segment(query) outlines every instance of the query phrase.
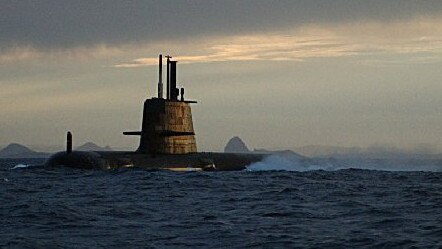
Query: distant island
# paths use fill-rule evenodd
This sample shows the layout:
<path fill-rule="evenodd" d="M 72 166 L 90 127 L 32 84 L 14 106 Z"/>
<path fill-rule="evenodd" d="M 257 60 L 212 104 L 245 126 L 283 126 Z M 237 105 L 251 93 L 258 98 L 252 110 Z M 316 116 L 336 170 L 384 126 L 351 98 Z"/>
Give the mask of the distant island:
<path fill-rule="evenodd" d="M 294 149 L 301 154 L 309 157 L 322 158 L 351 159 L 355 159 L 359 158 L 364 159 L 433 159 L 442 159 L 442 154 L 436 152 L 431 150 L 421 150 L 413 149 L 407 150 L 394 147 L 382 146 L 373 146 L 365 148 L 357 147 L 323 146 L 325 145 L 312 145 L 308 146 L 303 146 Z"/>
<path fill-rule="evenodd" d="M 0 150 L 0 158 L 47 158 L 53 153 L 43 152 L 38 152 L 31 149 L 23 145 L 16 143 L 12 143 Z M 110 151 L 112 150 L 109 146 L 101 147 L 92 142 L 88 142 L 78 147 L 77 146 L 76 150 L 83 151 Z"/>
<path fill-rule="evenodd" d="M 15 143 L 11 143 L 0 151 L 0 158 L 44 158 L 49 157 L 49 153 L 42 152 L 38 152 L 34 151 L 23 145 Z"/>
<path fill-rule="evenodd" d="M 227 153 L 249 153 L 251 152 L 243 141 L 242 139 L 237 136 L 233 137 L 227 142 L 227 143 L 224 149 L 224 152 Z"/>
<path fill-rule="evenodd" d="M 75 150 L 82 151 L 112 151 L 112 148 L 109 146 L 101 147 L 96 144 L 92 142 L 86 142 L 86 143 L 76 148 L 75 149 Z"/>
<path fill-rule="evenodd" d="M 227 143 L 224 149 L 225 154 L 226 153 L 249 153 L 266 154 L 270 154 L 285 155 L 294 156 L 300 159 L 307 158 L 291 150 L 276 150 L 258 149 L 250 150 L 242 139 L 237 136 L 233 136 Z"/>
<path fill-rule="evenodd" d="M 224 152 L 229 153 L 258 153 L 271 154 L 294 155 L 299 157 L 319 158 L 351 159 L 361 158 L 368 159 L 420 159 L 418 158 L 427 159 L 442 159 L 442 154 L 435 153 L 431 151 L 407 151 L 392 147 L 373 146 L 368 148 L 352 147 L 329 146 L 319 145 L 313 145 L 298 147 L 291 149 L 256 149 L 250 150 L 242 139 L 237 136 L 233 136 L 227 143 L 224 149 Z"/>
<path fill-rule="evenodd" d="M 249 153 L 295 155 L 301 158 L 303 157 L 316 158 L 325 158 L 348 159 L 355 158 L 378 159 L 408 159 L 413 158 L 417 159 L 421 158 L 430 159 L 442 159 L 442 154 L 421 152 L 405 151 L 393 148 L 373 147 L 369 148 L 349 147 L 329 146 L 313 145 L 294 148 L 293 150 L 289 149 L 255 149 L 251 150 L 239 136 L 234 136 L 229 140 L 224 148 L 224 152 L 229 153 Z M 0 158 L 48 158 L 52 153 L 35 151 L 21 144 L 16 143 L 12 143 L 0 150 Z M 84 151 L 112 151 L 112 147 L 106 146 L 102 147 L 92 142 L 86 142 L 86 143 L 75 148 L 75 150 Z"/>

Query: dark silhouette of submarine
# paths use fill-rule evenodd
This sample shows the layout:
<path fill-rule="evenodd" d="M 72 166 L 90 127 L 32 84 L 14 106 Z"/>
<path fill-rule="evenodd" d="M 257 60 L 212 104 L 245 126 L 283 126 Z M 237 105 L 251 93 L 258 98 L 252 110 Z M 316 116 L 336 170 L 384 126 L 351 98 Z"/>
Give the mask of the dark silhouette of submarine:
<path fill-rule="evenodd" d="M 61 166 L 86 169 L 112 169 L 126 167 L 136 167 L 150 169 L 166 169 L 180 171 L 221 171 L 244 170 L 247 165 L 262 160 L 265 154 L 248 154 L 201 152 L 197 151 L 190 104 L 197 102 L 184 99 L 184 88 L 178 89 L 176 83 L 177 61 L 172 61 L 170 56 L 165 56 L 167 60 L 167 86 L 166 98 L 163 98 L 162 67 L 162 55 L 159 55 L 159 69 L 158 98 L 145 99 L 141 131 L 124 132 L 123 134 L 140 136 L 140 143 L 138 148 L 135 152 L 121 151 L 72 151 L 72 134 L 68 131 L 66 151 L 59 152 L 53 155 L 46 161 L 45 166 L 52 167 Z"/>

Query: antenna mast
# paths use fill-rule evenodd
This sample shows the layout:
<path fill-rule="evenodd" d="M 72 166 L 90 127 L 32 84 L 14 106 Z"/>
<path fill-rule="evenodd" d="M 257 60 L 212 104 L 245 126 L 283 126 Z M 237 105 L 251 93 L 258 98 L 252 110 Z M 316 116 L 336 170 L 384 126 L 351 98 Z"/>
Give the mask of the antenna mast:
<path fill-rule="evenodd" d="M 170 89 L 170 74 L 169 70 L 170 58 L 172 58 L 172 56 L 168 55 L 164 56 L 167 58 L 167 73 L 166 71 L 167 77 L 167 91 L 166 96 L 167 94 L 166 99 L 168 99 L 169 100 L 171 96 Z"/>
<path fill-rule="evenodd" d="M 158 98 L 163 98 L 163 91 L 162 74 L 162 54 L 160 54 L 159 57 L 159 74 L 158 91 Z"/>

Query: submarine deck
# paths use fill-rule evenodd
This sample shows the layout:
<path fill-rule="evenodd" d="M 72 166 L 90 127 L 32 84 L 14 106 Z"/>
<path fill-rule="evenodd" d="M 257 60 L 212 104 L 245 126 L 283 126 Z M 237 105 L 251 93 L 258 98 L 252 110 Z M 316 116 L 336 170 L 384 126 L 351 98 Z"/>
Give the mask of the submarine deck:
<path fill-rule="evenodd" d="M 93 169 L 113 169 L 127 167 L 133 167 L 149 169 L 191 170 L 205 170 L 228 171 L 241 170 L 245 169 L 247 165 L 260 161 L 267 155 L 265 154 L 246 154 L 226 153 L 202 152 L 183 154 L 158 154 L 154 155 L 136 152 L 118 151 L 90 151 L 86 152 L 78 151 L 73 151 L 69 153 L 65 152 L 57 153 L 47 160 L 46 166 L 64 166 L 76 168 Z"/>

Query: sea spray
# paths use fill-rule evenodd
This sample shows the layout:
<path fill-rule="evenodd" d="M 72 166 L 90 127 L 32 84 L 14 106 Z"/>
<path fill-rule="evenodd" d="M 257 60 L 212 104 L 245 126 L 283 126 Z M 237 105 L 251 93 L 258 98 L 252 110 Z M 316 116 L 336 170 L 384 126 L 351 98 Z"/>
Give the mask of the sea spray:
<path fill-rule="evenodd" d="M 261 161 L 252 164 L 247 167 L 247 171 L 301 171 L 324 170 L 333 170 L 335 169 L 333 165 L 327 162 L 317 163 L 313 161 L 304 159 L 295 154 L 273 154 L 275 155 L 270 155 L 266 157 Z"/>
<path fill-rule="evenodd" d="M 13 167 L 10 169 L 18 169 L 31 167 L 33 165 L 22 164 L 18 164 Z"/>
<path fill-rule="evenodd" d="M 442 172 L 442 160 L 428 159 L 378 159 L 356 158 L 346 159 L 324 158 L 317 158 L 309 159 L 301 157 L 295 154 L 273 154 L 265 158 L 261 161 L 250 165 L 247 167 L 247 171 L 301 171 L 324 170 L 329 171 L 345 169 L 361 169 L 368 170 L 391 171 L 415 171 L 438 172 Z"/>

